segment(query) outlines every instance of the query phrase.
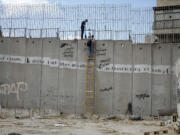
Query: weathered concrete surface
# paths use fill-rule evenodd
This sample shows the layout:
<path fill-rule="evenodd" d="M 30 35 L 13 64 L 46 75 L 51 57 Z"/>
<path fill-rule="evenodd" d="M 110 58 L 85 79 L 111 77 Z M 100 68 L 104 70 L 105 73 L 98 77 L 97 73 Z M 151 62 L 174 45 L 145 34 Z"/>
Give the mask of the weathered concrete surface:
<path fill-rule="evenodd" d="M 180 97 L 180 44 L 171 44 L 172 48 L 171 51 L 172 49 L 172 63 L 173 67 L 172 80 L 172 99 L 171 97 L 172 105 L 172 109 L 175 110 L 177 106 L 177 102 Z"/>
<path fill-rule="evenodd" d="M 157 5 L 158 7 L 167 6 L 180 5 L 180 1 L 178 0 L 157 0 Z"/>
<path fill-rule="evenodd" d="M 11 87 L 13 86 L 13 83 L 20 82 L 25 82 L 25 66 L 20 64 L 13 63 L 9 63 L 9 68 L 8 70 L 9 74 L 8 78 L 8 82 L 5 83 L 12 84 Z M 8 45 L 8 54 L 12 56 L 25 56 L 26 40 L 27 39 L 21 38 L 12 38 Z M 24 92 L 20 92 L 18 93 L 10 93 L 8 97 L 11 100 L 8 100 L 8 107 L 12 108 L 12 107 L 16 106 L 19 107 L 23 107 L 24 105 Z M 16 92 L 16 88 L 12 88 L 15 90 Z M 14 87 L 17 87 L 17 85 L 15 84 L 16 86 Z M 19 90 L 18 87 L 17 90 Z"/>
<path fill-rule="evenodd" d="M 9 67 L 10 67 L 9 63 L 3 62 L 1 62 L 0 65 L 0 85 L 5 84 L 9 82 Z M 4 55 L 9 54 L 9 45 L 10 39 L 8 38 L 0 38 L 0 51 L 1 55 Z M 1 106 L 4 107 L 8 105 L 8 96 L 4 94 L 0 94 L 0 98 Z"/>
<path fill-rule="evenodd" d="M 77 70 L 77 79 L 76 96 L 76 112 L 77 114 L 84 113 L 85 111 L 85 98 L 86 82 L 86 70 L 85 68 L 81 70 Z M 80 40 L 82 41 L 78 41 L 77 52 L 77 63 L 76 63 L 77 65 L 82 64 L 80 63 L 86 64 L 87 60 L 88 53 L 87 42 L 86 40 Z"/>
<path fill-rule="evenodd" d="M 113 77 L 114 79 L 114 73 L 112 67 L 114 60 L 113 51 L 113 47 L 114 45 L 112 41 L 96 41 L 96 61 L 97 69 L 100 71 L 106 70 L 107 72 L 100 72 L 96 72 L 96 107 L 95 109 L 97 113 L 104 114 L 109 114 L 113 113 L 114 103 L 113 105 L 114 94 L 113 96 L 114 88 L 114 83 Z M 109 72 L 107 71 L 112 71 L 112 72 Z"/>
<path fill-rule="evenodd" d="M 49 64 L 51 64 L 51 66 L 42 66 L 42 78 L 41 93 L 41 109 L 44 111 L 46 111 L 47 107 L 49 109 L 56 110 L 58 109 L 58 105 L 59 87 L 59 75 L 58 77 L 59 68 L 57 67 L 52 68 L 52 66 L 54 66 L 58 65 L 59 55 L 59 40 L 57 39 L 43 39 L 42 53 L 42 57 L 45 59 L 55 59 L 55 61 L 53 62 L 48 61 Z"/>
<path fill-rule="evenodd" d="M 114 107 L 114 112 L 115 114 L 119 114 L 119 113 L 123 114 L 127 113 L 128 105 L 128 103 L 132 103 L 133 97 L 132 98 L 133 89 L 132 85 L 133 71 L 131 70 L 128 71 L 123 73 L 120 73 L 114 72 L 114 91 L 113 95 L 114 95 L 113 101 Z M 114 44 L 114 64 L 129 65 L 129 64 L 131 65 L 130 67 L 131 69 L 133 65 L 132 62 L 132 55 L 133 55 L 132 51 L 132 47 L 133 47 L 131 42 L 123 41 L 115 41 Z M 117 68 L 119 67 L 114 67 Z"/>
<path fill-rule="evenodd" d="M 55 110 L 56 112 L 84 114 L 85 102 L 86 76 L 86 62 L 88 51 L 87 45 L 86 44 L 87 40 L 62 41 L 54 38 L 44 39 L 7 38 L 0 38 L 0 102 L 2 107 L 23 108 L 34 108 L 45 112 L 49 110 Z M 145 115 L 156 114 L 160 111 L 170 112 L 176 109 L 176 101 L 178 85 L 177 75 L 174 68 L 177 62 L 180 58 L 179 44 L 148 44 L 134 45 L 129 41 L 96 41 L 96 64 L 95 85 L 96 89 L 95 102 L 95 112 L 101 114 L 125 114 L 127 111 L 128 103 L 132 103 L 133 107 L 133 113 L 139 115 Z"/>
<path fill-rule="evenodd" d="M 165 45 L 163 44 L 159 44 L 161 45 L 157 45 L 153 46 L 152 64 L 153 66 L 160 65 L 169 65 L 169 68 L 165 70 L 165 73 L 161 74 L 152 74 L 152 112 L 153 114 L 157 114 L 160 111 L 166 112 L 171 111 L 171 92 L 172 94 L 171 87 L 171 70 L 170 72 L 171 64 L 171 49 L 169 44 Z M 160 72 L 159 70 L 158 72 Z"/>
<path fill-rule="evenodd" d="M 76 102 L 76 94 L 77 76 L 77 69 L 69 69 L 62 67 L 62 69 L 60 64 L 59 79 L 60 83 L 59 87 L 60 91 L 59 102 L 60 105 L 59 106 L 61 111 L 65 113 L 75 113 L 75 109 L 76 105 L 75 100 Z M 76 62 L 77 60 L 77 41 L 60 41 L 60 61 L 68 61 L 67 64 L 67 65 L 73 62 Z"/>
<path fill-rule="evenodd" d="M 41 99 L 41 92 L 42 76 L 42 66 L 41 64 L 37 64 L 33 63 L 32 65 L 30 62 L 30 58 L 28 57 L 42 57 L 42 39 L 27 39 L 26 42 L 26 52 L 25 57 L 26 55 L 26 60 L 27 64 L 25 64 L 25 81 L 28 85 L 28 89 L 26 93 L 25 94 L 24 107 L 29 108 L 36 108 L 40 109 Z"/>
<path fill-rule="evenodd" d="M 138 73 L 139 70 L 145 71 L 146 70 L 142 68 L 144 67 L 139 65 L 151 65 L 151 46 L 150 44 L 144 45 L 144 44 L 142 45 L 134 45 L 133 48 L 133 60 L 134 70 L 135 70 L 133 74 L 133 112 L 138 115 L 147 115 L 151 114 L 151 74 L 146 72 Z M 150 66 L 149 68 L 151 68 Z"/>

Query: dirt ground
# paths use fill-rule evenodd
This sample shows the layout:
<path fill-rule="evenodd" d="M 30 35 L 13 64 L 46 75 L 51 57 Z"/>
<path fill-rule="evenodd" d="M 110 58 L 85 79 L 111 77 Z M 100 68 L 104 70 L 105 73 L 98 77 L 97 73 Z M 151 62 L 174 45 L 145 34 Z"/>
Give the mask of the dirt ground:
<path fill-rule="evenodd" d="M 160 126 L 160 122 L 158 119 L 157 121 L 153 120 L 133 121 L 129 120 L 126 118 L 118 118 L 110 119 L 110 120 L 105 117 L 93 116 L 88 118 L 83 116 L 67 115 L 60 115 L 62 116 L 46 117 L 40 117 L 22 118 L 16 117 L 18 118 L 10 118 L 0 119 L 0 135 L 5 135 L 14 132 L 24 135 L 144 135 L 144 132 L 147 132 L 163 130 L 168 129 L 169 135 L 176 135 L 172 129 L 172 128 L 165 126 Z"/>

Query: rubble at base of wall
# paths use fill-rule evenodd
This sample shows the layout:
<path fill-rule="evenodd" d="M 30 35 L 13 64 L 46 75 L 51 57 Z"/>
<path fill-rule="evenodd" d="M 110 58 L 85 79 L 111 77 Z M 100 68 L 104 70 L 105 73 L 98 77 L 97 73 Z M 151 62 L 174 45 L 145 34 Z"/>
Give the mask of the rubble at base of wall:
<path fill-rule="evenodd" d="M 102 114 L 104 115 L 96 114 L 92 114 L 88 113 L 82 114 L 67 114 L 60 112 L 56 112 L 52 110 L 49 110 L 47 114 L 47 112 L 43 112 L 37 109 L 8 109 L 0 108 L 0 119 L 7 119 L 11 118 L 20 119 L 35 119 L 33 120 L 42 119 L 47 119 L 60 118 L 77 119 L 89 119 L 93 120 L 112 121 L 131 120 L 137 121 L 140 120 L 147 120 L 149 121 L 154 120 L 154 116 L 144 116 L 132 115 L 128 115 L 118 114 L 114 115 Z M 170 117 L 171 116 L 167 116 L 163 115 L 165 116 L 159 117 L 159 120 L 169 119 Z"/>

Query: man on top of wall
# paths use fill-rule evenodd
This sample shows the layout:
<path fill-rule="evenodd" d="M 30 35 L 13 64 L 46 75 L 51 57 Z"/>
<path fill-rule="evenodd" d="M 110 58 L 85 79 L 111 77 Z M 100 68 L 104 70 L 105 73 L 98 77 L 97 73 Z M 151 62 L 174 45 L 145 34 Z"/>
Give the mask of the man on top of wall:
<path fill-rule="evenodd" d="M 81 39 L 83 39 L 85 29 L 86 23 L 89 21 L 87 19 L 85 20 L 81 23 Z"/>

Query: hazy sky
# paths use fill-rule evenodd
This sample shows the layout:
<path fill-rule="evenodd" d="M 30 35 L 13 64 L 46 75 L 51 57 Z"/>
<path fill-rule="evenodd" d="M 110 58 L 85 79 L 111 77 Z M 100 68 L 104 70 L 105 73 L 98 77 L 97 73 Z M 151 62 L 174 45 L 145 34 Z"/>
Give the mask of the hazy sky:
<path fill-rule="evenodd" d="M 99 3 L 114 4 L 129 3 L 131 4 L 135 7 L 151 7 L 156 5 L 156 0 L 0 0 L 0 2 L 4 4 L 11 3 L 24 3 L 31 4 L 48 3 L 55 3 L 72 4 L 92 4 Z"/>

